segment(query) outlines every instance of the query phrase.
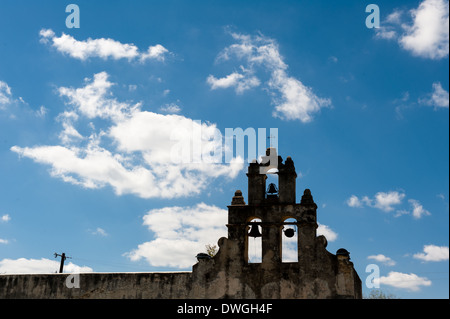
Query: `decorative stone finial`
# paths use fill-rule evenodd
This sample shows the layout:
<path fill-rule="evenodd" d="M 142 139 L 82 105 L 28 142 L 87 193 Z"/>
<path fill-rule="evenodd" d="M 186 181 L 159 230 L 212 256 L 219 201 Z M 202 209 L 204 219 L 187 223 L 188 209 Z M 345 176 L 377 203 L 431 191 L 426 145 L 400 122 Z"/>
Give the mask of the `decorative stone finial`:
<path fill-rule="evenodd" d="M 244 197 L 242 195 L 242 191 L 240 190 L 236 190 L 234 197 L 232 199 L 231 205 L 245 205 Z"/>
<path fill-rule="evenodd" d="M 337 257 L 338 255 L 338 259 L 343 259 L 350 260 L 350 254 L 346 249 L 342 248 L 341 248 L 337 250 L 336 255 Z"/>
<path fill-rule="evenodd" d="M 304 205 L 315 205 L 313 198 L 309 189 L 305 189 L 304 192 L 304 193 L 301 199 L 301 204 Z"/>

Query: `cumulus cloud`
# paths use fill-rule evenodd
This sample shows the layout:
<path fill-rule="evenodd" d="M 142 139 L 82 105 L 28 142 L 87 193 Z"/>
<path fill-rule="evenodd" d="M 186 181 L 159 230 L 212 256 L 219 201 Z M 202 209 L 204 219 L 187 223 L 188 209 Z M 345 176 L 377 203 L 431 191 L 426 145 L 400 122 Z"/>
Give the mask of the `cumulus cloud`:
<path fill-rule="evenodd" d="M 416 292 L 420 290 L 422 286 L 429 286 L 433 283 L 425 277 L 421 277 L 413 273 L 407 274 L 405 273 L 390 271 L 387 276 L 382 276 L 379 278 L 374 279 L 374 282 L 390 286 L 401 289 L 405 289 L 409 291 Z"/>
<path fill-rule="evenodd" d="M 12 100 L 12 94 L 11 89 L 6 82 L 0 81 L 0 110 L 6 108 L 6 106 L 10 104 Z"/>
<path fill-rule="evenodd" d="M 38 259 L 32 259 L 20 258 L 18 259 L 6 259 L 0 260 L 0 274 L 4 273 L 9 274 L 41 274 L 54 273 L 59 271 L 60 262 L 44 258 Z M 79 266 L 70 262 L 64 265 L 64 273 L 80 273 L 93 272 L 92 268 L 85 266 Z"/>
<path fill-rule="evenodd" d="M 62 87 L 58 89 L 59 94 L 66 99 L 67 108 L 57 118 L 63 128 L 60 134 L 61 145 L 42 145 L 30 147 L 13 146 L 11 150 L 23 157 L 32 158 L 35 162 L 51 166 L 50 174 L 67 182 L 87 188 L 112 187 L 117 195 L 133 194 L 143 198 L 159 197 L 170 198 L 198 194 L 208 185 L 212 178 L 224 177 L 233 179 L 243 167 L 243 160 L 234 157 L 229 163 L 205 160 L 212 153 L 223 148 L 222 139 L 214 139 L 217 129 L 215 125 L 202 123 L 180 115 L 169 114 L 165 115 L 141 110 L 141 104 L 116 101 L 111 90 L 114 83 L 110 82 L 106 71 L 94 75 L 93 79 L 86 79 L 84 87 L 78 88 L 70 88 Z M 94 125 L 83 127 L 84 131 L 91 131 L 90 135 L 82 135 L 78 129 L 87 120 L 102 120 L 103 129 L 95 129 Z M 194 159 L 194 146 L 200 150 L 199 160 Z"/>
<path fill-rule="evenodd" d="M 363 207 L 364 205 L 377 208 L 386 212 L 393 211 L 394 209 L 393 205 L 399 205 L 402 201 L 406 194 L 395 191 L 390 191 L 388 192 L 380 192 L 376 193 L 372 199 L 367 196 L 364 196 L 360 199 L 357 195 L 352 195 L 346 202 L 349 207 Z"/>
<path fill-rule="evenodd" d="M 412 216 L 416 219 L 418 219 L 422 217 L 423 216 L 430 215 L 430 212 L 423 207 L 418 200 L 410 199 L 407 201 L 411 204 L 412 208 Z"/>
<path fill-rule="evenodd" d="M 436 59 L 447 57 L 449 53 L 449 5 L 448 1 L 442 0 L 426 0 L 421 3 L 417 9 L 410 10 L 413 18 L 413 24 L 403 26 L 406 32 L 399 40 L 403 48 L 410 51 L 415 55 L 427 58 Z"/>
<path fill-rule="evenodd" d="M 47 44 L 51 44 L 56 50 L 73 58 L 84 60 L 94 57 L 101 58 L 105 60 L 110 58 L 115 60 L 122 59 L 127 59 L 129 60 L 138 59 L 142 62 L 153 59 L 160 61 L 164 61 L 165 55 L 169 52 L 166 48 L 159 44 L 149 47 L 146 52 L 140 52 L 137 46 L 133 44 L 125 44 L 115 40 L 107 38 L 103 38 L 95 39 L 89 38 L 86 40 L 80 41 L 69 35 L 62 33 L 61 37 L 57 37 L 51 29 L 42 29 L 40 32 L 41 42 Z"/>
<path fill-rule="evenodd" d="M 410 52 L 415 56 L 432 59 L 441 59 L 447 57 L 449 53 L 449 2 L 444 0 L 425 0 L 420 3 L 418 7 L 405 12 L 396 8 L 381 24 L 380 28 L 375 30 L 377 38 L 392 40 L 397 40 L 400 46 L 404 49 Z"/>
<path fill-rule="evenodd" d="M 437 262 L 442 261 L 449 260 L 449 247 L 445 246 L 428 245 L 424 245 L 422 253 L 417 253 L 413 255 L 414 258 L 419 259 L 425 261 L 430 261 Z"/>
<path fill-rule="evenodd" d="M 234 87 L 237 94 L 241 94 L 245 91 L 260 85 L 261 81 L 255 74 L 259 70 L 270 75 L 266 88 L 270 94 L 275 108 L 272 115 L 285 120 L 299 120 L 302 122 L 310 122 L 313 118 L 313 114 L 316 114 L 320 109 L 331 105 L 331 100 L 326 98 L 321 98 L 316 95 L 311 88 L 305 85 L 298 79 L 287 74 L 288 65 L 284 62 L 279 50 L 277 42 L 275 40 L 262 35 L 252 36 L 244 34 L 234 33 L 230 34 L 236 42 L 223 50 L 217 57 L 217 62 L 222 62 L 232 60 L 243 61 L 246 66 L 240 66 L 242 73 L 234 72 L 224 77 L 218 78 L 212 75 L 208 75 L 207 82 L 213 90 Z"/>
<path fill-rule="evenodd" d="M 419 219 L 423 217 L 424 216 L 431 215 L 431 213 L 423 207 L 423 206 L 418 200 L 412 199 L 408 199 L 408 203 L 409 203 L 411 208 L 410 210 L 406 209 L 397 210 L 395 215 L 394 216 L 394 217 L 398 217 L 404 215 L 411 215 L 415 219 Z"/>
<path fill-rule="evenodd" d="M 356 195 L 352 195 L 346 202 L 349 207 L 362 207 L 363 205 L 361 201 Z"/>
<path fill-rule="evenodd" d="M 154 234 L 155 238 L 151 241 L 140 244 L 137 248 L 126 254 L 131 260 L 136 261 L 142 259 L 148 260 L 149 265 L 179 268 L 184 268 L 191 267 L 196 261 L 195 257 L 197 253 L 205 251 L 205 245 L 210 244 L 216 244 L 218 239 L 227 235 L 227 230 L 226 225 L 228 216 L 226 212 L 228 211 L 209 204 L 201 203 L 194 206 L 186 207 L 182 207 L 176 206 L 150 210 L 143 218 L 143 224 Z"/>
<path fill-rule="evenodd" d="M 398 191 L 393 191 L 389 192 L 379 192 L 375 194 L 374 201 L 374 207 L 378 208 L 386 212 L 392 211 L 394 210 L 393 206 L 396 205 L 400 204 L 405 196 L 405 194 L 397 192 Z"/>
<path fill-rule="evenodd" d="M 217 78 L 212 75 L 208 75 L 207 82 L 213 90 L 221 88 L 221 89 L 225 88 L 234 87 L 237 94 L 241 94 L 245 91 L 254 87 L 258 86 L 260 83 L 259 79 L 254 76 L 248 77 L 236 72 L 234 72 L 222 78 Z"/>
<path fill-rule="evenodd" d="M 330 226 L 324 225 L 319 223 L 318 225 L 317 232 L 317 236 L 324 235 L 326 238 L 328 242 L 332 242 L 336 240 L 337 240 L 338 234 L 329 227 Z"/>
<path fill-rule="evenodd" d="M 115 98 L 111 98 L 111 89 L 114 84 L 108 80 L 109 75 L 105 72 L 101 72 L 94 75 L 93 80 L 86 78 L 85 81 L 86 85 L 84 87 L 73 89 L 75 88 L 60 87 L 58 90 L 60 96 L 67 98 L 68 104 L 74 106 L 76 111 L 81 115 L 91 119 L 98 117 L 104 119 L 111 119 L 117 121 L 129 115 L 141 106 L 139 103 L 133 105 L 123 102 L 118 102 Z M 69 115 L 73 118 L 73 113 Z M 66 116 L 68 113 L 64 113 Z"/>
<path fill-rule="evenodd" d="M 147 52 L 141 54 L 140 59 L 142 62 L 148 60 L 154 59 L 160 61 L 164 61 L 165 59 L 165 54 L 169 52 L 166 48 L 159 44 L 158 44 L 154 46 L 150 46 L 147 51 Z"/>
<path fill-rule="evenodd" d="M 365 206 L 379 209 L 385 212 L 393 212 L 395 209 L 394 217 L 399 217 L 403 215 L 411 215 L 415 219 L 419 219 L 424 216 L 431 215 L 431 213 L 423 207 L 423 206 L 418 200 L 414 199 L 407 199 L 410 206 L 409 210 L 405 208 L 396 210 L 396 206 L 397 207 L 402 204 L 406 196 L 406 194 L 402 192 L 394 191 L 387 192 L 379 192 L 374 195 L 372 199 L 367 196 L 364 196 L 360 198 L 356 195 L 352 195 L 347 199 L 346 204 L 350 207 L 357 208 L 361 208 Z"/>
<path fill-rule="evenodd" d="M 366 258 L 370 260 L 374 260 L 378 262 L 379 262 L 388 266 L 392 266 L 396 265 L 396 262 L 389 257 L 386 256 L 382 254 L 377 254 L 379 255 L 371 255 Z"/>
<path fill-rule="evenodd" d="M 425 98 L 419 99 L 419 103 L 430 106 L 432 106 L 436 109 L 441 108 L 449 108 L 449 92 L 442 88 L 442 86 L 440 82 L 436 82 L 432 84 L 432 91 L 430 95 L 429 93 L 429 96 Z"/>

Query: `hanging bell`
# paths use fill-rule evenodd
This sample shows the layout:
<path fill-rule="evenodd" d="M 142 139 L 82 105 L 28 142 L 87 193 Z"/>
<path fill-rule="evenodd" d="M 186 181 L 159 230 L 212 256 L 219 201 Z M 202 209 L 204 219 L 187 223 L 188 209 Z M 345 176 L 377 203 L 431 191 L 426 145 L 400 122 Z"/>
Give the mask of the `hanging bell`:
<path fill-rule="evenodd" d="M 291 228 L 287 228 L 289 229 L 284 230 L 285 236 L 289 238 L 293 237 L 295 232 L 295 230 Z"/>
<path fill-rule="evenodd" d="M 257 224 L 253 223 L 252 223 L 250 232 L 248 234 L 249 237 L 255 237 L 253 238 L 260 237 L 262 236 L 259 230 L 259 228 Z"/>
<path fill-rule="evenodd" d="M 270 183 L 267 191 L 267 194 L 272 195 L 277 194 L 278 192 L 275 184 L 274 183 Z"/>

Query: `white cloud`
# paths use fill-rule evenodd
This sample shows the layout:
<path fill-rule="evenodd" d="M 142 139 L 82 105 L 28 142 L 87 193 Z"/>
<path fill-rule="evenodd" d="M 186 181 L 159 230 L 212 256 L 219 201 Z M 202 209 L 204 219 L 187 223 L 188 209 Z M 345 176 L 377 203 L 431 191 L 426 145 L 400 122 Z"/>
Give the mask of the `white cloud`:
<path fill-rule="evenodd" d="M 397 192 L 398 191 L 392 191 L 388 192 L 379 192 L 376 194 L 374 199 L 375 201 L 374 207 L 378 208 L 386 212 L 388 212 L 394 210 L 393 206 L 396 205 L 401 204 L 402 201 L 405 196 L 405 194 Z"/>
<path fill-rule="evenodd" d="M 0 110 L 3 109 L 4 109 L 11 103 L 12 99 L 12 94 L 11 89 L 6 82 L 0 81 Z"/>
<path fill-rule="evenodd" d="M 413 211 L 412 209 L 412 214 L 415 219 L 418 219 L 422 217 L 423 216 L 430 215 L 430 212 L 423 208 L 419 201 L 413 199 L 409 199 L 408 202 L 412 205 Z"/>
<path fill-rule="evenodd" d="M 140 60 L 143 62 L 146 60 L 153 59 L 161 61 L 165 61 L 165 54 L 169 52 L 166 48 L 159 44 L 157 44 L 157 45 L 149 47 L 146 53 L 141 54 Z"/>
<path fill-rule="evenodd" d="M 379 255 L 372 255 L 367 257 L 368 259 L 377 261 L 378 262 L 382 263 L 388 266 L 393 266 L 397 263 L 389 257 L 386 256 L 382 254 L 377 254 Z"/>
<path fill-rule="evenodd" d="M 414 55 L 434 59 L 439 59 L 448 56 L 449 52 L 449 6 L 448 1 L 442 0 L 426 0 L 421 3 L 417 9 L 410 10 L 414 21 L 412 26 L 405 25 L 403 26 L 406 32 L 399 40 L 404 49 L 411 51 Z"/>
<path fill-rule="evenodd" d="M 50 260 L 45 258 L 37 259 L 32 259 L 20 258 L 18 259 L 6 259 L 0 260 L 0 274 L 4 273 L 9 274 L 39 274 L 54 273 L 59 271 L 60 262 L 54 260 Z M 85 266 L 79 266 L 70 262 L 64 265 L 64 273 L 76 273 L 93 272 L 92 268 Z"/>
<path fill-rule="evenodd" d="M 440 82 L 435 82 L 432 86 L 432 92 L 428 98 L 420 99 L 419 98 L 419 103 L 435 107 L 435 109 L 440 108 L 449 108 L 449 92 L 442 88 L 442 86 Z"/>
<path fill-rule="evenodd" d="M 60 131 L 59 137 L 62 143 L 65 145 L 71 144 L 75 140 L 82 140 L 83 136 L 74 128 L 73 124 L 68 121 L 63 121 L 62 125 L 64 129 L 61 133 Z"/>
<path fill-rule="evenodd" d="M 397 32 L 385 26 L 380 26 L 380 28 L 378 28 L 375 30 L 376 34 L 376 37 L 383 39 L 389 40 L 396 39 L 397 37 Z"/>
<path fill-rule="evenodd" d="M 7 244 L 10 242 L 8 240 L 0 238 L 0 244 Z"/>
<path fill-rule="evenodd" d="M 396 9 L 386 17 L 385 22 L 389 23 L 393 23 L 400 24 L 402 16 L 405 13 L 401 10 Z"/>
<path fill-rule="evenodd" d="M 278 45 L 275 40 L 262 35 L 254 36 L 235 33 L 230 34 L 237 42 L 225 48 L 217 57 L 217 62 L 227 61 L 233 58 L 240 60 L 244 60 L 247 66 L 239 66 L 244 72 L 243 73 L 234 72 L 222 78 L 217 78 L 211 75 L 207 78 L 207 82 L 213 89 L 235 87 L 236 93 L 241 94 L 246 90 L 260 85 L 260 79 L 254 75 L 259 69 L 264 73 L 269 73 L 271 78 L 266 82 L 275 108 L 272 115 L 285 120 L 299 120 L 303 122 L 308 122 L 312 120 L 313 114 L 317 113 L 320 109 L 331 105 L 331 99 L 320 98 L 313 93 L 312 89 L 304 85 L 300 80 L 288 75 L 287 70 L 288 66 L 285 63 L 279 51 Z"/>
<path fill-rule="evenodd" d="M 166 113 L 178 113 L 182 110 L 181 109 L 178 105 L 174 103 L 170 103 L 163 106 L 161 106 L 159 110 Z"/>
<path fill-rule="evenodd" d="M 7 222 L 11 220 L 11 216 L 10 218 L 9 214 L 5 214 L 1 216 L 0 221 L 3 222 Z"/>
<path fill-rule="evenodd" d="M 35 111 L 36 116 L 42 118 L 44 118 L 48 110 L 48 109 L 43 106 L 40 106 L 39 110 Z"/>
<path fill-rule="evenodd" d="M 349 207 L 362 207 L 365 205 L 370 207 L 374 207 L 387 212 L 394 210 L 393 206 L 401 204 L 403 199 L 406 195 L 404 193 L 400 193 L 396 191 L 390 191 L 388 192 L 380 192 L 376 193 L 373 199 L 372 199 L 367 196 L 363 196 L 360 200 L 356 195 L 352 195 L 346 202 Z"/>
<path fill-rule="evenodd" d="M 41 37 L 40 42 L 43 43 L 48 43 L 49 39 L 55 37 L 55 33 L 50 29 L 41 29 L 39 34 L 40 34 Z"/>
<path fill-rule="evenodd" d="M 422 206 L 418 200 L 412 199 L 408 199 L 408 203 L 410 204 L 412 210 L 407 210 L 403 209 L 401 210 L 397 210 L 395 215 L 394 216 L 394 217 L 398 217 L 404 215 L 412 215 L 414 219 L 419 219 L 424 216 L 431 215 L 431 213 Z"/>
<path fill-rule="evenodd" d="M 401 24 L 402 14 L 403 16 L 403 11 L 397 9 L 387 16 L 385 20 L 381 23 L 380 27 L 375 29 L 375 36 L 378 38 L 389 40 L 394 40 L 398 38 L 398 35 L 397 26 Z"/>
<path fill-rule="evenodd" d="M 405 289 L 411 291 L 416 292 L 420 290 L 421 286 L 429 286 L 433 283 L 425 277 L 420 277 L 413 273 L 408 274 L 392 271 L 388 273 L 388 276 L 382 276 L 378 279 L 374 279 L 375 282 L 386 285 L 401 289 Z"/>
<path fill-rule="evenodd" d="M 97 227 L 95 231 L 91 231 L 91 234 L 96 235 L 98 235 L 104 237 L 108 236 L 108 233 L 103 229 L 99 227 Z"/>
<path fill-rule="evenodd" d="M 112 187 L 117 195 L 134 194 L 143 198 L 160 197 L 169 198 L 199 194 L 207 186 L 212 178 L 225 177 L 234 178 L 243 167 L 243 161 L 235 159 L 226 164 L 205 160 L 209 152 L 219 150 L 223 147 L 222 140 L 213 138 L 217 130 L 215 125 L 201 123 L 180 115 L 165 115 L 140 110 L 140 103 L 133 104 L 116 101 L 111 90 L 113 84 L 109 81 L 107 72 L 96 73 L 92 80 L 87 79 L 84 88 L 59 88 L 60 95 L 68 99 L 67 104 L 68 108 L 56 118 L 62 123 L 63 130 L 59 133 L 62 145 L 24 147 L 14 146 L 10 149 L 21 156 L 30 158 L 39 163 L 50 165 L 50 174 L 67 182 L 87 188 Z M 90 125 L 91 136 L 82 136 L 75 126 L 80 125 L 81 119 L 95 120 L 101 118 L 107 127 L 96 131 L 94 125 Z M 176 154 L 181 161 L 174 161 L 174 150 L 178 151 L 179 146 L 192 146 L 188 153 L 180 152 Z M 198 146 L 202 155 L 199 161 L 193 161 L 194 144 Z M 194 132 L 198 133 L 199 139 L 194 139 Z"/>
<path fill-rule="evenodd" d="M 95 74 L 93 80 L 86 78 L 85 80 L 86 84 L 84 87 L 75 89 L 71 88 L 62 87 L 58 89 L 59 95 L 68 98 L 68 104 L 73 105 L 80 114 L 90 119 L 97 117 L 105 119 L 109 119 L 120 120 L 140 107 L 139 103 L 132 105 L 125 103 L 118 102 L 116 99 L 110 97 L 111 93 L 111 89 L 114 84 L 108 80 L 109 75 L 105 72 L 102 72 Z"/>
<path fill-rule="evenodd" d="M 269 87 L 279 91 L 281 94 L 281 98 L 275 99 L 275 111 L 273 112 L 273 116 L 286 120 L 299 120 L 302 122 L 309 122 L 313 119 L 312 115 L 318 112 L 322 107 L 331 106 L 331 100 L 320 98 L 313 93 L 311 88 L 307 87 L 300 81 L 293 77 L 288 76 L 285 71 L 280 69 L 272 73 L 272 77 L 269 83 Z"/>
<path fill-rule="evenodd" d="M 332 242 L 336 240 L 338 236 L 338 234 L 329 227 L 329 226 L 321 224 L 318 224 L 317 233 L 318 237 L 320 235 L 324 235 L 326 238 L 328 242 Z"/>
<path fill-rule="evenodd" d="M 352 195 L 346 202 L 349 207 L 362 207 L 363 205 L 363 204 L 356 195 Z"/>
<path fill-rule="evenodd" d="M 432 59 L 441 59 L 447 57 L 449 53 L 449 3 L 445 0 L 425 0 L 420 3 L 418 7 L 409 11 L 407 15 L 403 10 L 395 9 L 381 24 L 380 28 L 375 30 L 376 37 L 383 39 L 396 40 L 402 48 L 410 52 L 415 56 Z M 411 19 L 406 22 L 405 19 Z"/>
<path fill-rule="evenodd" d="M 223 89 L 224 88 L 235 87 L 236 94 L 241 94 L 245 91 L 254 87 L 258 86 L 260 83 L 259 79 L 254 76 L 245 76 L 242 74 L 234 72 L 223 78 L 216 78 L 212 75 L 208 75 L 207 82 L 210 86 L 212 90 L 218 89 L 219 88 Z"/>
<path fill-rule="evenodd" d="M 433 261 L 435 262 L 449 260 L 449 247 L 445 246 L 428 245 L 424 245 L 423 252 L 424 253 L 417 253 L 413 255 L 414 258 L 423 260 L 424 261 Z"/>
<path fill-rule="evenodd" d="M 13 95 L 13 91 L 9 85 L 7 83 L 0 80 L 0 111 L 4 111 L 8 109 L 10 119 L 11 118 L 16 118 L 16 114 L 15 113 L 18 109 L 18 107 L 23 106 L 28 106 L 28 103 L 21 97 L 16 97 Z M 38 116 L 40 115 L 38 110 L 38 112 L 34 113 Z M 15 109 L 13 108 L 11 107 L 15 107 Z"/>
<path fill-rule="evenodd" d="M 71 36 L 63 33 L 60 37 L 57 37 L 51 29 L 42 29 L 40 32 L 41 42 L 47 44 L 49 43 L 60 52 L 76 59 L 85 60 L 92 57 L 98 57 L 105 60 L 111 58 L 116 60 L 124 58 L 129 60 L 138 59 L 142 62 L 151 59 L 163 61 L 165 56 L 169 51 L 161 45 L 149 46 L 148 50 L 143 53 L 139 52 L 138 47 L 133 44 L 124 44 L 116 40 L 103 38 L 95 39 L 88 38 L 87 40 L 81 41 L 77 40 Z"/>
<path fill-rule="evenodd" d="M 210 244 L 216 244 L 219 238 L 227 235 L 227 230 L 226 225 L 228 216 L 227 211 L 217 207 L 201 203 L 191 207 L 180 207 L 176 206 L 150 210 L 143 218 L 143 223 L 148 229 L 154 233 L 155 238 L 151 241 L 140 244 L 137 248 L 126 254 L 131 260 L 136 261 L 141 259 L 145 259 L 153 266 L 159 266 L 181 268 L 191 267 L 196 262 L 195 255 L 200 252 L 205 252 L 205 245 Z"/>
<path fill-rule="evenodd" d="M 377 192 L 373 198 L 369 198 L 368 196 L 364 196 L 360 199 L 355 195 L 350 196 L 345 203 L 350 207 L 356 208 L 360 208 L 365 205 L 369 207 L 374 207 L 386 212 L 390 212 L 395 210 L 395 206 L 402 204 L 403 200 L 406 196 L 404 193 L 396 191 L 391 191 L 387 192 Z M 393 217 L 399 217 L 403 215 L 412 215 L 413 218 L 418 219 L 422 218 L 424 216 L 431 215 L 431 213 L 423 207 L 418 200 L 412 199 L 408 199 L 408 203 L 411 205 L 411 210 L 401 209 L 397 209 Z"/>

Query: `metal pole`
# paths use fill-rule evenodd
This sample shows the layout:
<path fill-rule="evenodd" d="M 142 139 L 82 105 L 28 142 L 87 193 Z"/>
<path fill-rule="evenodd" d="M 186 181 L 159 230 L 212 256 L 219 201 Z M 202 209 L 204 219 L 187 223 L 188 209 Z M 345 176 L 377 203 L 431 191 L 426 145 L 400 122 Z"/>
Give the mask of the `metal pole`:
<path fill-rule="evenodd" d="M 61 261 L 60 266 L 59 273 L 63 273 L 64 262 L 66 258 L 65 253 L 62 253 L 61 257 Z"/>

